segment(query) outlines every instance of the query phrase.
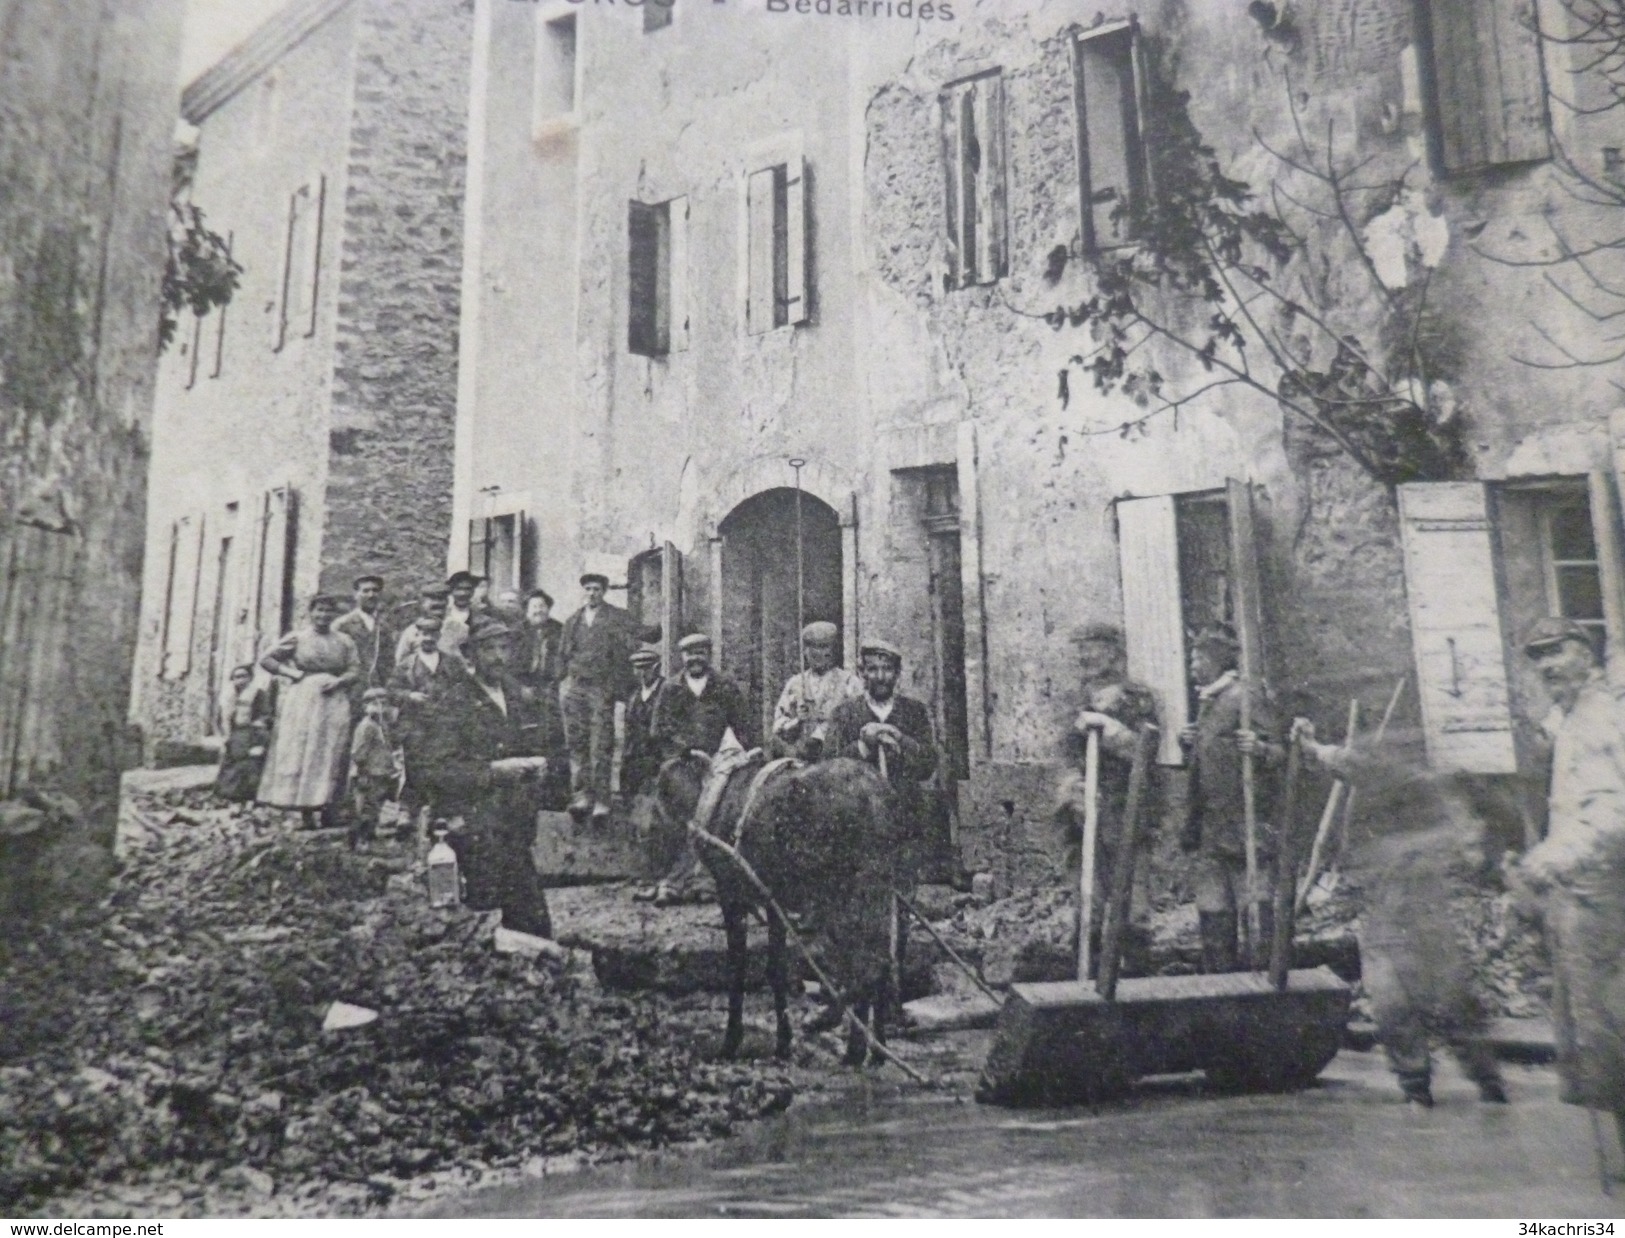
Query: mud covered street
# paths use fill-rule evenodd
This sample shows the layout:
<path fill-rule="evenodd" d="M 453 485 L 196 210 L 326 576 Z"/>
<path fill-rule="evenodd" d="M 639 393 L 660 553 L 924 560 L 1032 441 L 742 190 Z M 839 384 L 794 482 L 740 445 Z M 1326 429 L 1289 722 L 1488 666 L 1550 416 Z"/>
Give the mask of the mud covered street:
<path fill-rule="evenodd" d="M 838 1099 L 796 1105 L 722 1145 L 443 1199 L 427 1215 L 501 1217 L 1153 1217 L 1599 1217 L 1617 1213 L 1619 1198 L 1601 1194 L 1585 1112 L 1557 1102 L 1555 1075 L 1548 1066 L 1508 1067 L 1510 1106 L 1482 1106 L 1473 1087 L 1446 1062 L 1436 1083 L 1437 1107 L 1428 1112 L 1402 1103 L 1379 1052 L 1343 1052 L 1312 1090 L 1292 1095 L 1214 1097 L 1195 1078 L 1148 1082 L 1122 1105 L 1107 1108 L 1018 1112 L 976 1105 L 962 1093 L 921 1094 L 875 1079 Z M 976 1056 L 978 1036 L 957 1036 L 961 1053 Z"/>

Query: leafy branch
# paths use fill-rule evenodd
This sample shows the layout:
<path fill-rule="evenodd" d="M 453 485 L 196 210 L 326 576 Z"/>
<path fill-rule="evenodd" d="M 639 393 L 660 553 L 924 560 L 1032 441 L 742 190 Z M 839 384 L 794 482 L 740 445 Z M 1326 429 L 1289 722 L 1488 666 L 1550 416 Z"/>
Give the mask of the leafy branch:
<path fill-rule="evenodd" d="M 227 241 L 207 227 L 202 209 L 190 202 L 190 190 L 197 159 L 196 146 L 184 146 L 177 152 L 173 167 L 165 268 L 162 276 L 159 327 L 159 353 L 166 350 L 177 334 L 181 312 L 188 309 L 200 319 L 212 309 L 229 304 L 238 287 L 244 268 L 233 258 Z"/>

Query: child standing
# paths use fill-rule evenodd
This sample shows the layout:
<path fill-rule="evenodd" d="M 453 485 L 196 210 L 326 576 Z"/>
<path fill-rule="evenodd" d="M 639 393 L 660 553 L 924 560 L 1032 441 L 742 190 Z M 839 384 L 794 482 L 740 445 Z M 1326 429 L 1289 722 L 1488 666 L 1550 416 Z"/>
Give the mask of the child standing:
<path fill-rule="evenodd" d="M 363 717 L 357 726 L 352 740 L 351 761 L 351 785 L 355 817 L 348 837 L 351 845 L 375 838 L 383 804 L 394 796 L 398 788 L 400 772 L 397 765 L 396 746 L 388 731 L 389 691 L 382 688 L 370 688 L 362 696 Z"/>
<path fill-rule="evenodd" d="M 235 667 L 230 674 L 231 691 L 221 703 L 221 721 L 226 737 L 215 788 L 221 798 L 238 803 L 250 802 L 255 798 L 263 766 L 271 725 L 271 701 L 268 693 L 254 682 L 254 666 L 245 664 Z"/>

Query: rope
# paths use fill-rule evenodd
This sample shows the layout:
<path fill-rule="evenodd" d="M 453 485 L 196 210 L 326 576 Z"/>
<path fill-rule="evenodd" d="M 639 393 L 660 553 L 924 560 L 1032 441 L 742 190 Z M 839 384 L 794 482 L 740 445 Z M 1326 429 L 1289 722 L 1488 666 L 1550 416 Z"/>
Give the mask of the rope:
<path fill-rule="evenodd" d="M 896 897 L 901 905 L 916 918 L 939 947 L 943 949 L 952 962 L 959 966 L 985 995 L 998 1004 L 1002 1006 L 1004 999 L 986 983 L 977 970 L 956 952 L 917 907 L 904 895 L 899 891 L 894 891 Z"/>

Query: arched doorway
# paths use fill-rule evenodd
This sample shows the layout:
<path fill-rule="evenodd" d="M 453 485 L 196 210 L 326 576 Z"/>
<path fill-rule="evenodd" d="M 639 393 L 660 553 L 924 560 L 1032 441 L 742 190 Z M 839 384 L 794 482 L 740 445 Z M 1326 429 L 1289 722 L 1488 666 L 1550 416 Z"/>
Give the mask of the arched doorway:
<path fill-rule="evenodd" d="M 799 635 L 797 625 L 797 491 L 789 487 L 761 491 L 737 505 L 722 522 L 721 664 L 746 693 L 760 724 L 759 741 L 766 742 L 777 697 L 789 676 L 799 670 Z M 820 620 L 842 623 L 842 548 L 838 514 L 824 501 L 800 491 L 802 611 L 805 623 Z"/>

